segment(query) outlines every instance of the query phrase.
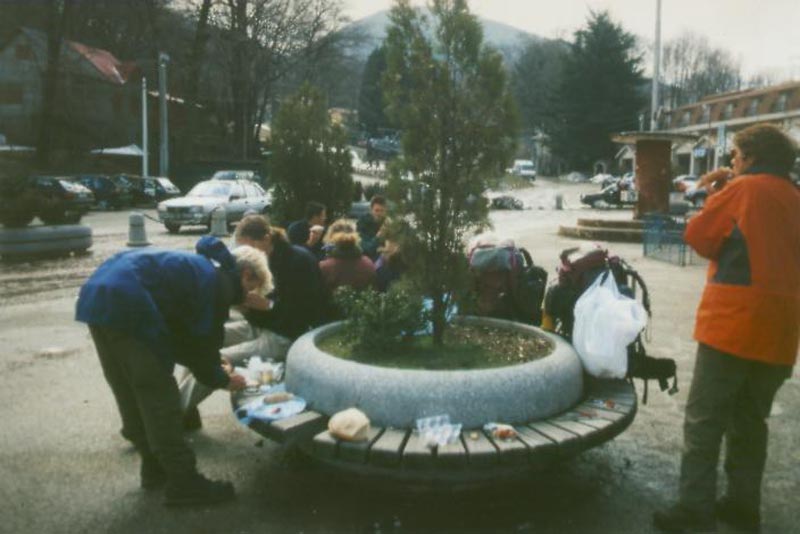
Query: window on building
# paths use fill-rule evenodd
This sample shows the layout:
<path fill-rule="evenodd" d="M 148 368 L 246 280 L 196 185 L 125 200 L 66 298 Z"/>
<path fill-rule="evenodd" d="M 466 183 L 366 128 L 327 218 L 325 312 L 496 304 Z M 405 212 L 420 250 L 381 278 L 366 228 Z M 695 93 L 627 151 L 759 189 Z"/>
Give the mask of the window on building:
<path fill-rule="evenodd" d="M 788 99 L 788 93 L 780 93 L 774 103 L 772 107 L 772 112 L 781 112 L 785 111 Z"/>
<path fill-rule="evenodd" d="M 680 122 L 680 126 L 688 126 L 690 122 L 691 115 L 691 111 L 685 111 L 681 116 Z"/>
<path fill-rule="evenodd" d="M 726 104 L 723 111 L 723 119 L 730 119 L 733 115 L 734 107 L 734 103 L 730 103 Z"/>
<path fill-rule="evenodd" d="M 21 84 L 4 83 L 6 84 L 0 84 L 0 105 L 23 105 L 23 90 Z"/>
<path fill-rule="evenodd" d="M 706 123 L 710 122 L 710 118 L 711 106 L 709 105 L 703 105 L 702 110 L 701 123 Z"/>
<path fill-rule="evenodd" d="M 19 43 L 15 48 L 15 58 L 19 60 L 24 60 L 26 61 L 35 59 L 32 48 L 28 44 Z"/>
<path fill-rule="evenodd" d="M 756 115 L 758 114 L 758 110 L 761 100 L 758 98 L 754 98 L 750 101 L 748 109 L 748 115 Z"/>

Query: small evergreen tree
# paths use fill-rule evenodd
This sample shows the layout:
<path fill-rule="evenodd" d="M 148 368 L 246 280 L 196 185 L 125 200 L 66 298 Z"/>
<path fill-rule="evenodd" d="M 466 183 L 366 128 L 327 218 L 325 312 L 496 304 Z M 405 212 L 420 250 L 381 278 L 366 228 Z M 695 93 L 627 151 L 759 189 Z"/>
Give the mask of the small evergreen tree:
<path fill-rule="evenodd" d="M 365 130 L 371 135 L 376 135 L 380 128 L 389 128 L 389 122 L 384 111 L 385 104 L 381 84 L 381 79 L 386 68 L 386 49 L 382 46 L 372 51 L 367 60 L 362 77 L 358 103 L 358 113 L 359 121 Z"/>
<path fill-rule="evenodd" d="M 469 11 L 466 0 L 434 0 L 430 6 L 431 20 L 412 8 L 408 0 L 397 0 L 390 14 L 391 23 L 386 40 L 387 68 L 383 81 L 389 117 L 402 131 L 402 154 L 395 164 L 389 186 L 397 193 L 398 209 L 411 227 L 411 233 L 416 239 L 416 249 L 409 255 L 414 263 L 408 271 L 425 294 L 432 298 L 433 337 L 436 344 L 441 344 L 446 323 L 445 316 L 450 300 L 464 278 L 466 266 L 463 250 L 467 233 L 488 224 L 488 210 L 482 194 L 486 187 L 486 180 L 507 162 L 513 152 L 516 136 L 516 115 L 500 54 L 484 45 L 481 24 Z"/>
<path fill-rule="evenodd" d="M 551 123 L 549 132 L 554 152 L 563 157 L 576 168 L 587 170 L 596 159 L 612 157 L 614 148 L 610 134 L 626 130 L 638 129 L 638 115 L 644 104 L 644 99 L 640 89 L 642 82 L 640 65 L 642 56 L 636 54 L 636 38 L 612 20 L 607 12 L 591 12 L 586 27 L 576 31 L 570 53 L 564 66 L 563 77 L 556 108 L 557 120 Z"/>
<path fill-rule="evenodd" d="M 328 113 L 326 100 L 319 90 L 306 84 L 293 96 L 283 103 L 274 124 L 273 133 L 274 152 L 272 166 L 275 188 L 273 194 L 273 215 L 276 220 L 285 224 L 303 216 L 306 203 L 310 201 L 322 202 L 327 208 L 330 218 L 346 213 L 349 208 L 353 194 L 352 164 L 344 129 L 332 123 Z"/>

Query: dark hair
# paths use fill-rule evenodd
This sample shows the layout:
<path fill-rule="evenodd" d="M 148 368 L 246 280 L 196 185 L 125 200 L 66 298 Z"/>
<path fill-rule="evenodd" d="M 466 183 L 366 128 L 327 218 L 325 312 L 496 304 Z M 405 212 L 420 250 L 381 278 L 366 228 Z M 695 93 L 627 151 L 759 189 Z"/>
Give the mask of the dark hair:
<path fill-rule="evenodd" d="M 236 227 L 235 236 L 237 240 L 242 237 L 257 241 L 261 240 L 266 236 L 271 236 L 273 240 L 284 241 L 288 241 L 284 230 L 270 225 L 266 217 L 262 215 L 248 215 L 243 218 Z"/>
<path fill-rule="evenodd" d="M 381 195 L 377 194 L 373 196 L 372 197 L 370 201 L 370 207 L 371 207 L 377 204 L 379 205 L 386 206 L 387 202 L 385 197 Z"/>
<path fill-rule="evenodd" d="M 794 164 L 797 154 L 797 144 L 778 127 L 767 124 L 758 124 L 747 128 L 737 133 L 734 138 L 734 143 L 741 152 L 743 157 L 753 158 L 754 164 L 772 167 L 777 172 L 783 175 L 788 175 Z"/>
<path fill-rule="evenodd" d="M 319 202 L 314 201 L 310 201 L 306 204 L 305 211 L 305 216 L 306 220 L 310 220 L 311 218 L 321 214 L 326 209 L 325 205 Z"/>

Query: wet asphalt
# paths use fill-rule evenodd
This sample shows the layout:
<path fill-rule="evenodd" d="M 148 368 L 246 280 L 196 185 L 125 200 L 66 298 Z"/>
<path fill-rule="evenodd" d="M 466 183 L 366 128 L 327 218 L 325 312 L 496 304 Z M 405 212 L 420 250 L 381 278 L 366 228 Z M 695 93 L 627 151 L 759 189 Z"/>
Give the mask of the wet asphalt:
<path fill-rule="evenodd" d="M 94 228 L 95 243 L 90 254 L 77 257 L 0 264 L 0 533 L 100 532 L 123 533 L 239 533 L 272 532 L 303 533 L 521 532 L 649 533 L 652 510 L 674 499 L 682 438 L 681 423 L 694 359 L 693 322 L 705 275 L 703 264 L 680 267 L 642 257 L 641 245 L 610 244 L 611 250 L 627 259 L 644 277 L 651 290 L 653 313 L 648 346 L 650 353 L 678 360 L 681 392 L 671 397 L 651 383 L 649 404 L 641 405 L 632 426 L 617 438 L 570 461 L 531 475 L 525 484 L 506 483 L 467 492 L 443 490 L 428 492 L 357 481 L 326 470 L 258 436 L 235 420 L 225 393 L 217 393 L 201 406 L 204 429 L 188 436 L 204 474 L 234 481 L 239 495 L 235 502 L 215 507 L 179 510 L 163 508 L 160 493 L 140 490 L 136 455 L 118 433 L 119 421 L 111 394 L 103 378 L 86 328 L 71 319 L 77 291 L 84 278 L 107 257 L 124 247 L 127 236 L 127 212 L 92 212 L 83 221 Z M 492 213 L 497 233 L 513 239 L 530 250 L 535 261 L 553 272 L 560 249 L 582 243 L 557 236 L 558 224 L 573 224 L 578 217 L 630 218 L 630 211 L 581 208 L 577 194 L 597 188 L 588 184 L 563 184 L 541 180 L 531 189 L 517 193 L 531 210 Z M 798 414 L 800 391 L 797 371 L 778 393 L 770 422 L 771 432 L 762 508 L 765 534 L 800 532 L 800 460 Z M 203 231 L 190 229 L 175 237 L 151 220 L 147 222 L 148 235 L 156 246 L 190 249 Z M 565 195 L 566 211 L 553 211 L 551 201 L 557 191 Z"/>

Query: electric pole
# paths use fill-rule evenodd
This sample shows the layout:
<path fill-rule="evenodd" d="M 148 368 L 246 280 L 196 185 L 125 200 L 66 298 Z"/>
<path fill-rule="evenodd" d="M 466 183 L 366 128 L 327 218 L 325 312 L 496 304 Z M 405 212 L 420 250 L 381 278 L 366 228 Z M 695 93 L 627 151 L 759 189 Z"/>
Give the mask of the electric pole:
<path fill-rule="evenodd" d="M 149 169 L 149 150 L 148 127 L 147 87 L 147 79 L 143 75 L 142 80 L 142 149 L 143 153 L 142 158 L 142 177 L 148 177 Z"/>

